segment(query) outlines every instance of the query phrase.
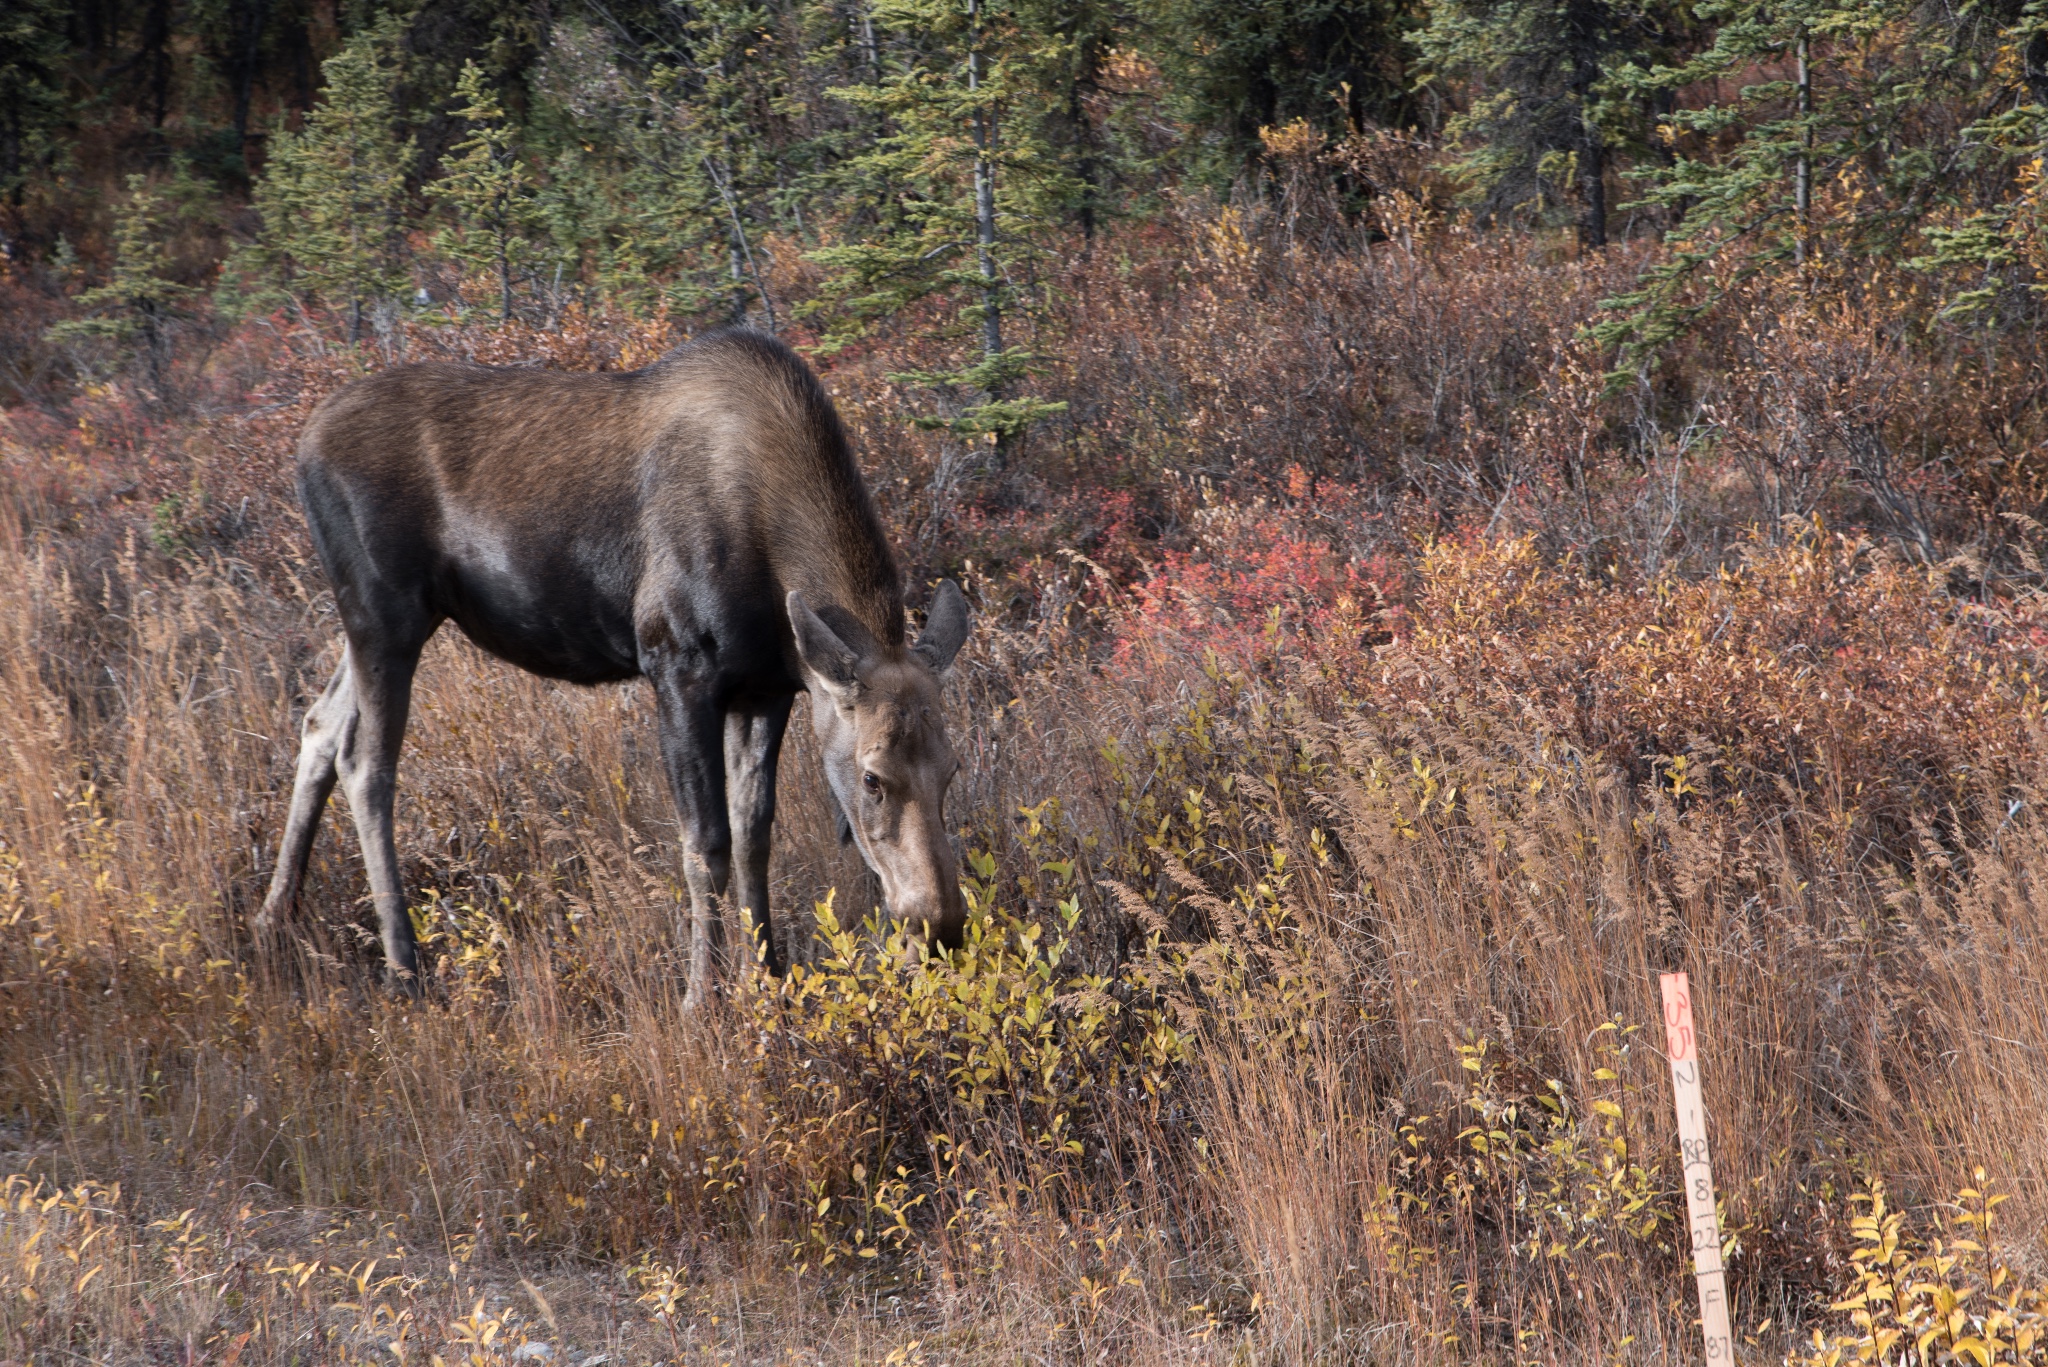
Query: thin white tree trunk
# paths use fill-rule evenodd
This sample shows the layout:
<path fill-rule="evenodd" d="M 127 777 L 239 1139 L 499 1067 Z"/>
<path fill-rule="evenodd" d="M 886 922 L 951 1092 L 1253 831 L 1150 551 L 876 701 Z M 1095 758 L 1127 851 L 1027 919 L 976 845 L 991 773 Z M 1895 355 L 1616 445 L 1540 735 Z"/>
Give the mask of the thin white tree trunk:
<path fill-rule="evenodd" d="M 974 136 L 976 152 L 974 176 L 979 270 L 983 280 L 982 297 L 983 307 L 982 328 L 985 357 L 993 359 L 1003 352 L 998 275 L 994 254 L 996 236 L 995 177 L 994 163 L 996 128 L 993 112 L 977 104 L 974 116 Z M 970 97 L 980 89 L 981 62 L 979 20 L 981 0 L 969 0 L 970 45 L 967 73 Z"/>

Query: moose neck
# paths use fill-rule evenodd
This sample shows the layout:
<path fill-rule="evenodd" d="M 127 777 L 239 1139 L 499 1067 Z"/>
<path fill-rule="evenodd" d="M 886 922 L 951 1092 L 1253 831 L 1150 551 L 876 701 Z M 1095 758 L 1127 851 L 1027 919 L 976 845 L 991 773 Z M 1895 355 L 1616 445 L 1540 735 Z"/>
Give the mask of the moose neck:
<path fill-rule="evenodd" d="M 725 486 L 783 592 L 799 591 L 821 616 L 833 614 L 871 639 L 881 654 L 892 659 L 903 654 L 905 630 L 901 574 L 843 424 L 821 382 L 793 351 L 772 338 L 738 328 L 687 345 L 644 372 L 666 397 L 660 408 L 664 423 L 683 415 L 714 453 Z"/>
<path fill-rule="evenodd" d="M 856 625 L 886 658 L 900 657 L 905 647 L 905 616 L 900 573 L 876 509 L 838 421 L 828 406 L 812 425 L 811 456 L 804 477 L 778 482 L 772 515 L 777 525 L 771 538 L 777 575 L 784 589 L 797 589 L 838 629 Z"/>

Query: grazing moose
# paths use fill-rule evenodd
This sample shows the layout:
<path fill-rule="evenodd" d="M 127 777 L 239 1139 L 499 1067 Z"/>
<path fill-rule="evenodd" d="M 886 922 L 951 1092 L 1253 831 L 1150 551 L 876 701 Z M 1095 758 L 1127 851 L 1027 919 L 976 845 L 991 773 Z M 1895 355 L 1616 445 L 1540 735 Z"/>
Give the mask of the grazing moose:
<path fill-rule="evenodd" d="M 968 633 L 968 604 L 951 580 L 939 585 L 922 638 L 907 647 L 899 571 L 837 415 L 816 377 L 787 346 L 737 329 L 710 335 L 637 372 L 585 374 L 433 363 L 394 369 L 344 387 L 316 410 L 298 448 L 298 487 L 317 553 L 334 590 L 347 644 L 339 670 L 307 712 L 280 857 L 256 928 L 266 937 L 294 903 L 324 805 L 338 779 L 353 811 L 393 985 L 417 991 L 417 956 L 392 834 L 395 775 L 417 660 L 438 625 L 451 619 L 482 649 L 541 676 L 587 685 L 646 676 L 655 692 L 663 757 L 679 813 L 693 920 L 688 1000 L 704 1001 L 723 958 L 722 900 L 731 888 L 771 969 L 781 969 L 768 918 L 768 868 L 779 750 L 795 692 L 806 689 L 827 775 L 844 821 L 896 916 L 955 946 L 966 918 L 942 804 L 959 766 L 942 721 L 939 682 Z"/>

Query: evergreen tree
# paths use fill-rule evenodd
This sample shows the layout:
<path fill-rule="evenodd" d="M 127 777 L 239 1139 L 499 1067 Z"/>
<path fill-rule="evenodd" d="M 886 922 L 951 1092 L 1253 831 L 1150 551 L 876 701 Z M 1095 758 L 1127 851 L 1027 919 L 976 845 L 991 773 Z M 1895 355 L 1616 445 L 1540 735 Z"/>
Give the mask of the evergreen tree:
<path fill-rule="evenodd" d="M 323 97 L 298 133 L 280 129 L 254 199 L 263 219 L 263 243 L 290 286 L 347 311 L 349 341 L 360 341 L 367 309 L 393 304 L 410 281 L 406 245 L 406 178 L 416 157 L 413 142 L 397 134 L 393 98 L 394 73 L 386 57 L 395 36 L 390 24 L 356 36 L 322 66 L 326 81 Z"/>
<path fill-rule="evenodd" d="M 62 321 L 50 329 L 52 340 L 105 339 L 138 355 L 146 367 L 151 391 L 162 398 L 168 367 L 172 324 L 183 315 L 186 304 L 198 291 L 173 279 L 169 250 L 169 217 L 166 204 L 142 174 L 127 177 L 127 195 L 115 210 L 115 256 L 109 279 L 79 295 L 75 303 L 89 316 Z"/>
<path fill-rule="evenodd" d="M 1666 237 L 1669 253 L 1627 294 L 1611 302 L 1619 315 L 1595 330 L 1629 368 L 1681 336 L 1735 284 L 1761 275 L 1790 270 L 1808 290 L 1841 278 L 1859 261 L 1909 257 L 1943 233 L 1946 218 L 1971 230 L 1948 244 L 1951 265 L 1997 238 L 1994 221 L 2013 200 L 2015 162 L 2032 156 L 2041 136 L 2019 65 L 2002 60 L 2040 27 L 2028 2 L 2018 29 L 2004 29 L 1981 7 L 1928 7 L 1911 0 L 1707 0 L 1697 11 L 1713 27 L 1711 42 L 1682 62 L 1617 70 L 1616 83 L 1666 102 L 1661 132 L 1673 150 L 1669 162 L 1642 167 L 1646 203 L 1662 206 L 1679 221 Z M 1995 111 L 1989 120 L 1958 125 L 1943 112 L 1973 105 Z"/>
<path fill-rule="evenodd" d="M 471 61 L 463 67 L 456 90 L 460 116 L 469 124 L 469 136 L 455 145 L 438 179 L 427 186 L 427 194 L 448 208 L 455 222 L 436 235 L 436 247 L 468 271 L 493 274 L 498 284 L 500 321 L 511 320 L 515 277 L 529 269 L 536 257 L 532 239 L 543 223 L 533 178 L 522 160 L 519 135 L 480 67 Z"/>
<path fill-rule="evenodd" d="M 1954 160 L 1959 168 L 1991 173 L 1993 194 L 1951 194 L 1951 207 L 1925 225 L 1925 251 L 1907 264 L 1939 276 L 1947 287 L 1946 316 L 1953 319 L 1975 318 L 1987 326 L 2018 325 L 2038 319 L 2040 295 L 2048 290 L 2048 185 L 2043 185 L 2043 153 L 2048 150 L 2048 0 L 1997 0 L 1982 7 L 1984 21 L 1997 25 L 1995 36 L 1979 45 L 2019 56 L 2017 82 L 2010 62 L 1993 63 L 1990 69 L 2005 76 L 2008 85 L 1987 101 L 1991 112 L 1962 129 L 1963 144 Z"/>
<path fill-rule="evenodd" d="M 804 93 L 791 88 L 777 59 L 782 54 L 778 15 L 755 0 L 705 0 L 683 26 L 677 62 L 656 67 L 656 85 L 667 106 L 664 132 L 672 155 L 665 209 L 670 229 L 687 237 L 686 250 L 696 258 L 699 295 L 689 302 L 699 309 L 722 297 L 732 322 L 745 322 L 757 303 L 763 324 L 773 331 L 778 323 L 767 287 L 764 234 L 775 213 L 771 202 L 791 169 L 789 115 Z"/>
<path fill-rule="evenodd" d="M 1124 7 L 1102 0 L 1014 0 L 1019 28 L 1031 38 L 1019 55 L 1020 78 L 1038 92 L 1036 139 L 1065 174 L 1066 193 L 1060 202 L 1061 215 L 1089 236 L 1106 220 L 1129 211 L 1129 205 L 1118 203 L 1117 188 L 1143 182 L 1148 158 L 1124 118 L 1127 101 L 1110 98 L 1104 70 L 1119 47 L 1135 35 L 1135 27 Z"/>
<path fill-rule="evenodd" d="M 20 207 L 31 173 L 58 149 L 57 133 L 66 112 L 61 79 L 68 48 L 63 35 L 64 8 L 55 0 L 12 0 L 0 10 L 0 197 Z"/>
<path fill-rule="evenodd" d="M 194 7 L 201 47 L 215 73 L 227 89 L 235 154 L 240 157 L 249 134 L 257 84 L 262 71 L 268 33 L 277 0 L 200 0 Z"/>
<path fill-rule="evenodd" d="M 838 88 L 832 94 L 882 117 L 885 132 L 844 166 L 844 184 L 863 197 L 876 222 L 861 238 L 811 253 L 830 275 L 821 293 L 828 351 L 929 299 L 942 298 L 955 305 L 946 333 L 964 352 L 955 366 L 894 377 L 935 391 L 940 408 L 919 423 L 992 445 L 1000 462 L 1011 443 L 1035 421 L 1064 408 L 1013 392 L 1032 362 L 1029 349 L 1015 344 L 1016 316 L 1029 302 L 1019 282 L 1040 250 L 1038 236 L 1073 192 L 1073 182 L 1034 134 L 1044 95 L 1021 78 L 1031 39 L 1008 0 L 879 0 L 872 14 L 878 29 L 905 40 L 872 83 Z"/>
<path fill-rule="evenodd" d="M 1261 154 L 1260 130 L 1303 120 L 1328 135 L 1370 124 L 1406 128 L 1420 119 L 1407 69 L 1408 36 L 1421 21 L 1426 0 L 1141 0 L 1142 46 L 1166 75 L 1169 105 L 1197 134 L 1190 147 L 1198 169 L 1230 177 Z"/>
<path fill-rule="evenodd" d="M 1416 40 L 1427 76 L 1470 89 L 1469 104 L 1446 124 L 1446 135 L 1467 145 L 1454 168 L 1467 185 L 1471 204 L 1488 221 L 1533 208 L 1537 213 L 1576 200 L 1576 231 L 1583 247 L 1604 246 L 1608 237 L 1607 179 L 1613 148 L 1630 138 L 1636 110 L 1607 74 L 1614 64 L 1639 53 L 1654 31 L 1653 20 L 1640 5 L 1612 0 L 1438 0 Z"/>
<path fill-rule="evenodd" d="M 650 287 L 643 271 L 648 264 L 634 248 L 632 205 L 642 198 L 652 144 L 653 102 L 621 65 L 608 32 L 577 20 L 557 23 L 534 81 L 531 115 L 526 128 L 544 172 L 537 187 L 536 209 L 550 244 L 550 252 L 593 291 L 626 304 L 641 303 Z"/>
<path fill-rule="evenodd" d="M 786 17 L 748 0 L 711 0 L 686 12 L 658 10 L 665 23 L 633 50 L 610 33 L 580 24 L 560 24 L 536 89 L 536 141 L 549 148 L 538 205 L 561 256 L 583 260 L 588 277 L 607 295 L 644 306 L 658 301 L 685 313 L 713 312 L 735 322 L 753 317 L 772 329 L 778 320 L 768 293 L 765 237 L 771 230 L 801 231 L 802 206 L 796 193 L 817 153 L 793 127 L 816 101 L 794 78 L 803 74 L 802 54 L 791 51 Z"/>

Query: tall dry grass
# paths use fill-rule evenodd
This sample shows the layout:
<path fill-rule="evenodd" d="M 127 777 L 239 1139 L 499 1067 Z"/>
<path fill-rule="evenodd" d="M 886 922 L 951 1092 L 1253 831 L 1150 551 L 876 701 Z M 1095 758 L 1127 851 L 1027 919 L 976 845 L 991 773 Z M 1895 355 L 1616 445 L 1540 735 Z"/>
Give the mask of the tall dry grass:
<path fill-rule="evenodd" d="M 2005 1194 L 2002 1241 L 2026 1271 L 2048 1221 L 2048 1002 L 2025 967 L 2042 952 L 2039 697 L 2016 679 L 1982 686 L 1913 758 L 1971 778 L 1880 795 L 1918 825 L 1855 816 L 1862 751 L 1814 752 L 1794 781 L 1766 747 L 1695 785 L 1666 761 L 1631 772 L 1602 731 L 1547 700 L 1507 663 L 1588 635 L 1530 599 L 1490 606 L 1490 643 L 1420 631 L 1336 657 L 1278 635 L 1250 666 L 1184 654 L 1178 631 L 1143 634 L 1139 655 L 1089 668 L 1060 623 L 983 624 L 952 696 L 972 773 L 958 811 L 987 932 L 959 968 L 911 969 L 852 930 L 817 941 L 801 909 L 831 893 L 850 928 L 872 892 L 834 834 L 804 742 L 787 768 L 775 876 L 780 912 L 806 974 L 785 991 L 743 986 L 708 1026 L 681 1016 L 673 839 L 641 692 L 553 687 L 443 638 L 422 668 L 398 833 L 433 968 L 425 1003 L 379 995 L 352 839 L 331 820 L 301 902 L 302 956 L 278 966 L 250 959 L 239 927 L 265 871 L 290 773 L 296 712 L 333 662 L 332 624 L 313 578 L 130 548 L 91 563 L 12 518 L 0 554 L 0 683 L 9 799 L 0 813 L 0 1090 L 16 1184 L 0 1222 L 0 1336 L 13 1358 L 382 1361 L 397 1352 L 506 1361 L 529 1340 L 627 1359 L 848 1359 L 1679 1361 L 1692 1352 L 1663 1062 L 1653 1046 L 1657 971 L 1687 968 L 1700 1003 L 1715 1152 L 1742 1330 L 1775 1354 L 1850 1276 L 1849 1195 L 1875 1178 L 1923 1216 L 1982 1166 Z M 1902 689 L 1964 657 L 1948 600 L 1924 577 L 1897 583 L 1863 624 L 1889 640 L 1915 622 L 1952 648 L 1893 657 Z M 1773 603 L 1734 580 L 1719 598 L 1615 595 L 1593 616 L 1607 639 Z M 1410 597 L 1417 624 L 1471 612 L 1470 580 L 1439 565 Z M 1840 726 L 1821 698 L 1759 690 L 1721 699 L 1810 709 L 1786 721 Z M 1635 665 L 1586 646 L 1585 676 L 1619 687 Z M 1767 587 L 1819 553 L 1795 547 L 1748 572 Z M 1516 550 L 1466 548 L 1476 571 Z M 1844 593 L 1889 570 L 1844 568 Z"/>
<path fill-rule="evenodd" d="M 1655 975 L 1692 974 L 1743 1351 L 1777 1360 L 1816 1330 L 1843 1361 L 1952 1296 L 1946 1351 L 1980 1328 L 2014 1357 L 2048 1271 L 2048 1004 L 2031 969 L 2044 948 L 2040 568 L 2027 549 L 2033 414 L 2012 376 L 2024 349 L 1913 333 L 1911 301 L 1848 290 L 1808 306 L 1740 296 L 1667 370 L 1609 397 L 1579 329 L 1629 267 L 1458 229 L 1412 185 L 1355 224 L 1297 194 L 1226 210 L 1191 203 L 1070 262 L 1046 291 L 1045 389 L 1073 405 L 998 472 L 905 429 L 896 352 L 847 353 L 830 376 L 911 563 L 960 574 L 983 612 L 948 694 L 965 767 L 955 806 L 980 931 L 951 966 L 913 967 L 862 924 L 875 887 L 835 834 L 803 725 L 793 726 L 773 868 L 779 928 L 802 971 L 782 986 L 742 980 L 709 1023 L 681 1015 L 675 838 L 642 690 L 559 688 L 490 661 L 450 633 L 428 651 L 401 773 L 399 843 L 432 978 L 423 1003 L 383 997 L 351 830 L 331 814 L 302 897 L 294 955 L 259 963 L 241 932 L 272 859 L 301 709 L 336 659 L 333 614 L 290 509 L 285 452 L 314 400 L 380 358 L 283 324 L 245 328 L 187 377 L 206 403 L 168 419 L 103 390 L 0 437 L 0 1181 L 0 1360 L 303 1362 L 559 1361 L 1674 1362 L 1695 1351 Z M 412 327 L 406 354 L 630 365 L 666 344 L 667 324 L 572 315 L 555 330 Z M 1422 174 L 1412 154 L 1367 147 L 1389 187 Z"/>

